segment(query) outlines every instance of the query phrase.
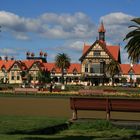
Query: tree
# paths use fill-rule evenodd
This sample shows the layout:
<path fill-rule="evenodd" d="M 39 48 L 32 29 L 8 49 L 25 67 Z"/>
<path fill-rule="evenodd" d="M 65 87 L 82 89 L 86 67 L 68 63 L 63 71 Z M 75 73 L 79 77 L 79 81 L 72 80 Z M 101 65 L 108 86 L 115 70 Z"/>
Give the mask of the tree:
<path fill-rule="evenodd" d="M 138 62 L 140 59 L 140 18 L 135 18 L 131 20 L 137 24 L 135 25 L 129 26 L 129 28 L 134 28 L 134 30 L 130 31 L 126 36 L 124 39 L 124 40 L 128 40 L 128 42 L 126 46 L 125 45 L 125 49 L 126 49 L 128 53 L 128 57 L 134 62 Z"/>
<path fill-rule="evenodd" d="M 71 59 L 70 59 L 68 55 L 64 53 L 60 54 L 62 53 L 60 53 L 56 55 L 55 59 L 55 63 L 56 67 L 60 68 L 61 70 L 61 81 L 63 85 L 64 83 L 64 77 L 65 71 L 69 68 Z"/>
<path fill-rule="evenodd" d="M 29 73 L 27 72 L 29 71 L 23 71 L 20 73 L 23 83 L 27 83 L 27 84 L 31 83 L 31 81 L 33 78 L 31 74 Z"/>
<path fill-rule="evenodd" d="M 138 77 L 137 76 L 136 83 L 139 84 L 140 84 L 140 78 Z"/>
<path fill-rule="evenodd" d="M 46 71 L 39 71 L 38 74 L 38 79 L 40 83 L 50 83 L 51 81 L 50 72 Z"/>
<path fill-rule="evenodd" d="M 126 77 L 122 77 L 121 79 L 121 83 L 126 83 L 127 82 L 127 78 Z"/>
<path fill-rule="evenodd" d="M 107 66 L 106 70 L 110 75 L 112 82 L 112 86 L 114 86 L 114 76 L 119 73 L 119 66 L 117 61 L 112 60 Z"/>

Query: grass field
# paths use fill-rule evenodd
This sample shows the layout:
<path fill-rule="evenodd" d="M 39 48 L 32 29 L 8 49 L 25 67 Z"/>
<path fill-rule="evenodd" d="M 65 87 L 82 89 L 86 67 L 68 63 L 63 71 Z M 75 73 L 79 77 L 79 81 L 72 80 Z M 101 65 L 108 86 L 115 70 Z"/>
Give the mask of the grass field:
<path fill-rule="evenodd" d="M 62 131 L 54 131 L 56 132 L 49 131 L 50 128 L 54 128 L 51 126 L 55 126 L 61 124 L 66 124 L 67 119 L 65 118 L 39 117 L 19 116 L 0 116 L 0 139 L 3 140 L 54 140 L 103 140 L 139 140 L 140 138 L 140 130 L 137 129 L 139 128 L 132 129 L 124 128 L 118 128 L 107 121 L 103 120 L 97 120 L 78 122 L 75 123 L 67 126 L 70 126 L 65 128 L 61 127 L 58 129 Z"/>
<path fill-rule="evenodd" d="M 51 128 L 54 126 L 60 125 L 61 124 L 65 124 L 67 120 L 66 118 L 62 118 L 46 117 L 24 116 L 0 116 L 0 139 L 5 140 L 15 140 L 23 138 L 26 136 L 33 136 L 37 137 L 37 134 L 40 137 L 44 137 L 44 135 L 46 135 L 50 133 L 54 133 Z"/>
<path fill-rule="evenodd" d="M 60 124 L 64 124 L 70 117 L 71 119 L 72 112 L 70 108 L 69 97 L 59 96 L 50 97 L 42 95 L 38 96 L 33 95 L 29 96 L 21 95 L 15 96 L 17 95 L 10 95 L 8 96 L 3 93 L 0 97 L 0 140 L 140 140 L 140 131 L 138 127 L 131 128 L 125 128 L 123 127 L 119 128 L 113 125 L 109 122 L 103 120 L 79 122 L 72 124 L 68 128 L 62 125 L 60 128 L 54 129 L 54 127 Z M 123 119 L 129 119 L 140 120 L 140 113 L 130 113 L 112 112 L 112 118 Z M 78 112 L 80 117 L 98 118 L 105 119 L 105 112 L 87 111 Z M 57 131 L 60 129 L 62 131 Z"/>

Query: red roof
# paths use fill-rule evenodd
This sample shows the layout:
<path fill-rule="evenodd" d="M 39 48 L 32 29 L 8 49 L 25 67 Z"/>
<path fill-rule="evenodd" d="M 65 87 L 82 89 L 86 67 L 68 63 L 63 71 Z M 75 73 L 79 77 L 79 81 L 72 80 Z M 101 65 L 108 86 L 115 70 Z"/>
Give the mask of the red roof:
<path fill-rule="evenodd" d="M 0 67 L 1 69 L 3 65 L 6 69 L 7 70 L 9 70 L 13 65 L 16 61 L 14 60 L 0 60 Z"/>
<path fill-rule="evenodd" d="M 54 63 L 43 63 L 45 68 L 45 70 L 51 71 L 51 70 L 55 69 L 56 74 L 57 73 L 60 73 L 62 71 L 54 65 L 56 64 Z"/>
<path fill-rule="evenodd" d="M 118 61 L 119 56 L 120 46 L 106 46 L 107 49 L 116 61 Z"/>
<path fill-rule="evenodd" d="M 133 67 L 134 73 L 136 74 L 140 74 L 140 64 L 134 64 Z"/>
<path fill-rule="evenodd" d="M 77 70 L 77 73 L 81 73 L 81 64 L 77 63 L 72 63 L 67 71 L 69 72 L 67 73 L 73 73 L 73 70 Z"/>
<path fill-rule="evenodd" d="M 30 68 L 33 64 L 35 61 L 36 60 L 24 60 L 22 62 L 27 66 L 25 67 Z"/>
<path fill-rule="evenodd" d="M 140 64 L 134 64 L 131 69 L 131 64 L 130 66 L 130 64 L 120 64 L 120 66 L 122 74 L 124 74 L 128 75 L 130 71 L 132 69 L 134 73 L 134 74 L 138 75 L 136 74 L 140 74 Z"/>
<path fill-rule="evenodd" d="M 90 47 L 90 45 L 88 45 L 84 44 L 83 53 L 83 55 L 87 52 Z"/>
<path fill-rule="evenodd" d="M 4 61 L 2 60 L 0 60 L 0 69 L 1 69 L 4 63 Z"/>
<path fill-rule="evenodd" d="M 69 73 L 73 73 L 73 69 L 74 71 L 76 69 L 78 73 L 81 73 L 81 64 L 77 63 L 71 63 L 70 67 L 67 69 L 68 74 Z M 46 70 L 50 71 L 54 69 L 55 69 L 56 74 L 57 73 L 61 73 L 61 70 L 55 66 L 55 63 L 44 63 L 44 66 Z"/>
<path fill-rule="evenodd" d="M 40 60 L 22 60 L 24 61 L 20 61 L 25 64 L 25 65 L 28 69 L 31 68 L 32 65 L 37 62 L 41 62 L 42 64 L 42 61 Z"/>
<path fill-rule="evenodd" d="M 113 46 L 105 45 L 107 44 L 103 41 L 104 42 L 101 41 L 97 41 L 106 47 L 106 49 L 116 61 L 119 61 L 118 58 L 119 60 L 119 56 L 120 46 Z M 90 48 L 92 46 L 88 45 L 85 45 L 84 43 L 83 54 L 82 55 L 86 54 L 86 53 Z"/>
<path fill-rule="evenodd" d="M 131 67 L 130 64 L 120 64 L 120 66 L 122 74 L 128 74 L 129 72 Z"/>

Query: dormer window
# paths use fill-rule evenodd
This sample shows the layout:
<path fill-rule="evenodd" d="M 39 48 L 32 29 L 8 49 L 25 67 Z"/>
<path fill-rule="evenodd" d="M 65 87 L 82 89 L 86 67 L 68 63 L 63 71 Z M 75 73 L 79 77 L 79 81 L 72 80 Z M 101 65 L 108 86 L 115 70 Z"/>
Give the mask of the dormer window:
<path fill-rule="evenodd" d="M 36 64 L 35 63 L 32 67 L 35 69 L 36 68 Z"/>
<path fill-rule="evenodd" d="M 15 69 L 18 68 L 17 64 L 15 64 L 14 67 Z"/>
<path fill-rule="evenodd" d="M 56 71 L 54 67 L 51 71 L 51 75 L 52 73 L 54 76 Z"/>
<path fill-rule="evenodd" d="M 95 55 L 96 57 L 101 55 L 101 51 L 95 50 L 93 53 L 94 57 Z"/>
<path fill-rule="evenodd" d="M 73 71 L 73 75 L 76 75 L 77 73 L 77 69 L 74 69 Z"/>

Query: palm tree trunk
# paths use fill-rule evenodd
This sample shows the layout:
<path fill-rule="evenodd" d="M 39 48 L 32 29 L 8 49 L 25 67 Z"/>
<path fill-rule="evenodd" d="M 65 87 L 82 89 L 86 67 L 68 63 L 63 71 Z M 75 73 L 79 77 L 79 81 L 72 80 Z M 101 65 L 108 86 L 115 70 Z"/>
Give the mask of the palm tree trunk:
<path fill-rule="evenodd" d="M 61 88 L 63 90 L 65 90 L 64 79 L 64 69 L 62 67 L 61 73 L 62 71 L 61 80 L 62 78 L 61 83 L 62 83 Z"/>
<path fill-rule="evenodd" d="M 114 88 L 114 77 L 112 77 L 112 85 Z"/>
<path fill-rule="evenodd" d="M 64 69 L 62 67 L 61 73 L 62 71 L 61 79 L 61 83 L 64 84 Z"/>

